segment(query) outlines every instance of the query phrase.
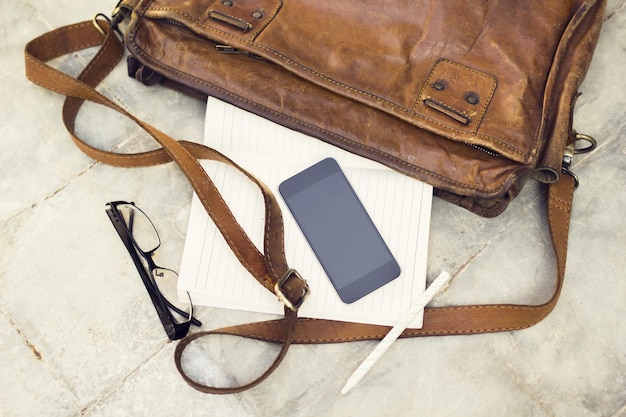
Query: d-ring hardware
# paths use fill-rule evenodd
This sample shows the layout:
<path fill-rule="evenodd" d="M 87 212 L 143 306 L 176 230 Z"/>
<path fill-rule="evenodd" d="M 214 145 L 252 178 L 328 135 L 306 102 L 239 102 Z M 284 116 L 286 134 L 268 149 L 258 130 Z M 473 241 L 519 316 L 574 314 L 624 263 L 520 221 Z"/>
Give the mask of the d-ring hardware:
<path fill-rule="evenodd" d="M 101 33 L 104 38 L 108 35 L 103 28 L 102 28 L 98 22 L 98 18 L 102 18 L 108 23 L 110 27 L 116 34 L 120 42 L 124 43 L 124 37 L 122 33 L 118 27 L 108 16 L 103 13 L 97 13 L 92 20 L 93 24 L 97 30 Z"/>
<path fill-rule="evenodd" d="M 597 140 L 589 135 L 574 132 L 574 140 L 570 145 L 566 147 L 563 158 L 562 171 L 564 173 L 571 176 L 575 182 L 575 188 L 578 188 L 580 182 L 578 176 L 570 170 L 575 155 L 588 153 L 594 150 L 597 146 Z M 586 143 L 586 146 L 578 146 L 582 142 Z"/>
<path fill-rule="evenodd" d="M 591 136 L 585 134 L 575 133 L 575 139 L 574 144 L 575 154 L 581 154 L 588 153 L 594 150 L 597 146 L 597 140 Z M 581 142 L 586 142 L 587 146 L 580 147 L 577 145 Z"/>

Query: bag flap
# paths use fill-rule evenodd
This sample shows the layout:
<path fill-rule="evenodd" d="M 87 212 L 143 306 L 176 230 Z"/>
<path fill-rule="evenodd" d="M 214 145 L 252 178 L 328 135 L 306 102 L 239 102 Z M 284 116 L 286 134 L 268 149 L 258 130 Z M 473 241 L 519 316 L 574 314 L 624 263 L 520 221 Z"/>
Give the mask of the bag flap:
<path fill-rule="evenodd" d="M 581 1 L 543 2 L 471 2 L 452 0 L 444 2 L 416 1 L 382 1 L 347 0 L 340 2 L 317 2 L 305 0 L 235 0 L 199 1 L 154 0 L 145 3 L 144 17 L 184 26 L 215 43 L 228 46 L 226 52 L 238 51 L 273 62 L 302 77 L 335 92 L 386 112 L 412 124 L 453 140 L 485 148 L 522 164 L 532 164 L 542 147 L 542 123 L 547 117 L 551 98 L 546 86 L 565 33 L 588 7 Z"/>

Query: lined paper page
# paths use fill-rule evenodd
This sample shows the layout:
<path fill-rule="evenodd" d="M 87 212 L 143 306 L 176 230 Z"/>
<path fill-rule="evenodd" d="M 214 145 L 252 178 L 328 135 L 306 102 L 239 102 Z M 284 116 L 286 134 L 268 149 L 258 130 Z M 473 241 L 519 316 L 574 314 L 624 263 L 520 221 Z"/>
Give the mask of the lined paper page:
<path fill-rule="evenodd" d="M 285 249 L 288 263 L 309 282 L 312 291 L 300 311 L 299 316 L 388 325 L 393 325 L 403 311 L 409 308 L 411 300 L 424 291 L 432 193 L 432 187 L 391 170 L 379 164 L 281 126 L 210 97 L 207 106 L 205 143 L 223 153 L 269 186 L 281 206 L 285 227 Z M 282 181 L 326 157 L 332 157 L 336 159 L 400 265 L 402 272 L 397 279 L 352 304 L 346 304 L 341 301 L 278 193 L 278 186 Z M 278 314 L 282 314 L 283 306 L 274 295 L 261 286 L 239 262 L 194 195 L 180 274 L 179 289 L 190 292 L 194 304 Z M 241 225 L 261 252 L 263 248 L 264 205 L 259 189 L 237 170 L 220 163 L 210 161 L 202 163 Z M 418 317 L 410 327 L 421 327 L 422 318 Z"/>

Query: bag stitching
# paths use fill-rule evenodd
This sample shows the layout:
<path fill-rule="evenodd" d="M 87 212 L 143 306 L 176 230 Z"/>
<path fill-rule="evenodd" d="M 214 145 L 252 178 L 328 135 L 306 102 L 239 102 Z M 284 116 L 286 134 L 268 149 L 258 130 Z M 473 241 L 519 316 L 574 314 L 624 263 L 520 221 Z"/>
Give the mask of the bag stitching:
<path fill-rule="evenodd" d="M 220 92 L 224 95 L 252 105 L 257 108 L 261 108 L 276 116 L 293 121 L 297 124 L 329 135 L 342 142 L 348 143 L 383 156 L 388 159 L 391 159 L 413 171 L 416 171 L 461 189 L 479 191 L 490 194 L 502 192 L 505 188 L 504 181 L 495 188 L 473 187 L 452 180 L 439 174 L 435 174 L 420 167 L 399 159 L 393 155 L 385 153 L 379 150 L 348 139 L 338 135 L 333 132 L 327 131 L 316 126 L 266 108 L 256 103 L 235 94 L 216 85 L 197 78 L 173 68 L 167 66 L 159 62 L 155 62 L 156 66 L 175 72 L 181 77 L 189 80 L 194 83 L 204 85 Z M 136 51 L 146 59 L 152 61 L 151 57 L 136 44 Z"/>
<path fill-rule="evenodd" d="M 327 81 L 339 87 L 377 101 L 382 102 L 406 114 L 429 121 L 437 125 L 441 128 L 454 131 L 458 133 L 467 134 L 468 132 L 447 125 L 415 112 L 405 107 L 373 94 L 335 80 L 311 68 L 307 67 L 275 50 L 265 45 L 244 39 L 205 24 L 194 17 L 182 11 L 170 8 L 152 8 L 151 11 L 169 11 L 180 15 L 194 21 L 195 23 L 211 32 L 217 33 L 232 39 L 244 42 L 250 46 L 262 49 L 284 61 L 293 65 L 319 78 Z M 527 153 L 512 146 L 499 139 L 486 134 L 473 133 L 475 136 L 495 142 L 508 149 L 512 152 L 526 158 Z M 259 33 L 256 31 L 255 36 Z"/>

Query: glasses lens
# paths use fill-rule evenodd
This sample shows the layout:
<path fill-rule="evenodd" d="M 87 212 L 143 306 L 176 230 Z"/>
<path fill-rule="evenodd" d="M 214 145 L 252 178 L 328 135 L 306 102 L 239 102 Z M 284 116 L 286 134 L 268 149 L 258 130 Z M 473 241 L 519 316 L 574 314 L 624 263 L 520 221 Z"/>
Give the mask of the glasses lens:
<path fill-rule="evenodd" d="M 155 268 L 152 272 L 153 278 L 160 292 L 169 308 L 175 321 L 180 324 L 188 322 L 192 319 L 193 313 L 190 295 L 186 292 L 180 292 L 177 290 L 178 274 L 174 271 L 164 268 Z"/>
<path fill-rule="evenodd" d="M 132 204 L 121 204 L 116 207 L 122 215 L 131 234 L 138 248 L 147 253 L 150 253 L 156 250 L 160 245 L 160 238 L 152 222 L 142 211 Z"/>

